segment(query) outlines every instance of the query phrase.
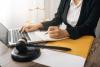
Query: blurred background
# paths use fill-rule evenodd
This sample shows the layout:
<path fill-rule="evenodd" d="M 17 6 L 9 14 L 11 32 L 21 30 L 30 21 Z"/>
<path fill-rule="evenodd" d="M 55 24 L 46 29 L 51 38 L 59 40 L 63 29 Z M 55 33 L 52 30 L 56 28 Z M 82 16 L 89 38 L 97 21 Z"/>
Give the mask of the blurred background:
<path fill-rule="evenodd" d="M 0 0 L 0 22 L 4 24 L 6 27 L 10 29 L 11 28 L 16 28 L 22 26 L 22 24 L 28 21 L 35 23 L 44 21 L 49 20 L 51 20 L 54 16 L 54 15 L 57 11 L 58 5 L 59 7 L 60 0 Z M 100 37 L 100 20 L 99 20 L 96 30 L 96 36 L 99 37 Z"/>
<path fill-rule="evenodd" d="M 10 29 L 11 28 L 16 28 L 20 26 L 24 23 L 28 21 L 32 21 L 33 23 L 38 22 L 44 21 L 47 20 L 51 20 L 53 18 L 55 13 L 56 13 L 60 0 L 0 0 L 0 22 L 4 24 L 6 27 Z"/>

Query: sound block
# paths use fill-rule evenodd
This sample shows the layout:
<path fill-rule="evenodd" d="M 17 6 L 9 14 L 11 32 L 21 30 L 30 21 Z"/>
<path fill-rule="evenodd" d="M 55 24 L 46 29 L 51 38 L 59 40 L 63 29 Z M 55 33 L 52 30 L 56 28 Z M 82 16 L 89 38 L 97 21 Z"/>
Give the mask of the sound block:
<path fill-rule="evenodd" d="M 11 55 L 12 59 L 15 61 L 22 62 L 26 62 L 31 61 L 39 57 L 41 53 L 39 48 L 35 48 L 31 47 L 33 48 L 29 47 L 27 48 L 27 52 L 23 53 L 19 53 L 17 49 L 15 48 L 12 50 Z"/>

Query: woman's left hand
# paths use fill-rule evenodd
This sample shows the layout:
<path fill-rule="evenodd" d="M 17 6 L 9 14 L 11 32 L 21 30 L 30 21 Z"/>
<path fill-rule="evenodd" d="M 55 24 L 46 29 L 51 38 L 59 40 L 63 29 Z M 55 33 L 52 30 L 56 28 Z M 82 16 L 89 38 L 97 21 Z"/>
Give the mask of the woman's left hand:
<path fill-rule="evenodd" d="M 57 39 L 61 38 L 65 38 L 69 36 L 68 32 L 65 30 L 60 29 L 58 26 L 50 26 L 48 29 L 48 33 L 51 38 L 56 38 Z"/>

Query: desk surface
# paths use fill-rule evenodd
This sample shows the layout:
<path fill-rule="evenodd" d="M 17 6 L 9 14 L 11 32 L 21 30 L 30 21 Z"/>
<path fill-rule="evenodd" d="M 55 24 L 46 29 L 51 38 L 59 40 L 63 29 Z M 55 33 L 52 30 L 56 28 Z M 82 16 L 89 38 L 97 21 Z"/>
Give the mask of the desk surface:
<path fill-rule="evenodd" d="M 11 59 L 11 52 L 12 50 L 4 45 L 1 41 L 0 44 L 0 66 L 3 67 L 13 67 L 11 66 L 18 67 L 49 67 L 38 63 L 32 62 L 34 61 L 30 62 L 23 62 L 19 63 L 21 62 L 16 62 Z"/>
<path fill-rule="evenodd" d="M 49 42 L 48 45 L 53 46 L 58 46 L 67 47 L 73 49 L 70 51 L 65 52 L 67 53 L 79 56 L 86 58 L 90 48 L 93 42 L 94 38 L 93 36 L 84 36 L 78 39 L 72 40 L 74 39 L 67 39 L 54 42 Z"/>
<path fill-rule="evenodd" d="M 49 66 L 42 65 L 32 61 L 33 62 L 29 62 L 21 63 L 13 61 L 10 56 L 11 50 L 11 49 L 7 47 L 3 44 L 0 42 L 0 65 L 3 67 L 13 67 L 11 66 L 20 67 L 47 67 Z M 88 62 L 92 61 L 91 60 L 90 58 L 86 61 L 89 61 L 85 63 L 87 64 L 84 65 L 91 65 L 89 64 L 91 63 L 88 64 Z M 86 67 L 90 67 L 91 66 L 84 66 Z"/>
<path fill-rule="evenodd" d="M 56 51 L 50 51 L 48 50 L 47 52 L 47 49 L 45 53 L 45 51 L 43 52 L 42 53 L 41 57 L 34 61 L 30 62 L 22 62 L 24 63 L 20 62 L 16 62 L 11 59 L 11 53 L 12 49 L 7 47 L 8 46 L 5 46 L 1 41 L 0 44 L 0 63 L 1 67 L 13 67 L 11 66 L 18 67 L 49 67 L 47 66 L 56 67 L 66 67 L 64 66 L 68 67 L 71 66 L 69 67 L 74 67 L 71 65 L 76 65 L 76 67 L 83 67 L 84 63 L 84 59 L 71 55 L 67 55 L 59 52 L 57 54 Z M 65 63 L 67 62 L 72 62 L 70 63 Z M 46 61 L 48 62 L 43 62 Z M 58 55 L 59 53 L 59 57 Z M 49 56 L 49 60 L 48 58 Z"/>

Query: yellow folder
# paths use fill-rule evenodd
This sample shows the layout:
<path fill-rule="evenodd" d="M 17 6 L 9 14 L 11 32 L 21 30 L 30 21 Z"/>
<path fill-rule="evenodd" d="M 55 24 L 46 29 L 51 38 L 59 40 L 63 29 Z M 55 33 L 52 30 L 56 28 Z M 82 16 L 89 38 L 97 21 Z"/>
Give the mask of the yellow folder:
<path fill-rule="evenodd" d="M 58 41 L 52 42 L 48 42 L 48 44 L 46 45 L 53 46 L 58 46 L 67 47 L 73 49 L 71 51 L 67 51 L 67 53 L 80 56 L 86 58 L 88 54 L 90 48 L 94 39 L 94 37 L 92 36 L 84 36 L 80 38 L 75 40 L 71 39 L 66 39 Z"/>

